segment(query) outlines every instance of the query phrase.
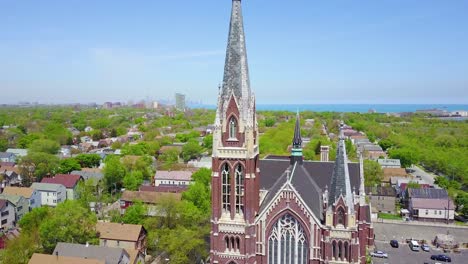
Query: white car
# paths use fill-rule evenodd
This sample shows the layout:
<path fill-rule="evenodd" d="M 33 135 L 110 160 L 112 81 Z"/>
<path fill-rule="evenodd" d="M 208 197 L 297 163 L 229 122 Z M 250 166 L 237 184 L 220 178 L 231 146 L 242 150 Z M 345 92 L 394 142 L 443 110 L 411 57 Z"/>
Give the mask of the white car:
<path fill-rule="evenodd" d="M 428 252 L 430 251 L 430 247 L 426 244 L 423 244 L 421 247 L 422 250 Z"/>
<path fill-rule="evenodd" d="M 374 257 L 384 258 L 388 258 L 388 254 L 382 251 L 375 251 L 371 253 L 371 256 Z"/>

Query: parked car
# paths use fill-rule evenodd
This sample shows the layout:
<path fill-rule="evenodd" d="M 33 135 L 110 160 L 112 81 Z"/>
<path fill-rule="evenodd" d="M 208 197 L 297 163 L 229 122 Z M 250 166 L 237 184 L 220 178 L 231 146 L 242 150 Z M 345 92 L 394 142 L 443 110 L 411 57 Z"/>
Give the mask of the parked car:
<path fill-rule="evenodd" d="M 460 215 L 456 215 L 455 214 L 454 219 L 461 222 L 466 223 L 468 222 L 468 217 L 467 217 Z"/>
<path fill-rule="evenodd" d="M 423 244 L 421 247 L 422 250 L 428 252 L 430 251 L 430 247 L 426 244 Z"/>
<path fill-rule="evenodd" d="M 388 254 L 382 251 L 375 251 L 371 253 L 371 256 L 374 257 L 384 258 L 388 258 Z"/>
<path fill-rule="evenodd" d="M 449 256 L 442 254 L 438 254 L 440 255 L 432 255 L 431 258 L 433 260 L 437 260 L 447 262 L 451 262 L 451 258 Z"/>
<path fill-rule="evenodd" d="M 392 240 L 391 239 L 390 244 L 393 248 L 398 248 L 399 246 L 399 244 L 397 240 Z"/>

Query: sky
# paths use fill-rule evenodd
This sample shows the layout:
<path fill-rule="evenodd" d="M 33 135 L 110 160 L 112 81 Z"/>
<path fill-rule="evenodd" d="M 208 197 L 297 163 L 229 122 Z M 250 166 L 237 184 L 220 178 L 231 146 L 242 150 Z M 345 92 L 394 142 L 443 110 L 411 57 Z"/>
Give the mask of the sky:
<path fill-rule="evenodd" d="M 468 1 L 396 0 L 341 1 L 279 0 L 242 0 L 251 84 L 258 104 L 357 104 L 361 103 L 388 104 L 468 104 Z M 189 100 L 215 105 L 219 85 L 222 81 L 231 7 L 231 0 L 150 0 L 142 1 L 28 0 L 18 1 L 0 0 L 0 103 L 16 103 L 20 101 L 47 103 L 80 103 L 114 101 L 137 101 L 143 99 L 173 100 L 175 92 L 185 93 Z"/>

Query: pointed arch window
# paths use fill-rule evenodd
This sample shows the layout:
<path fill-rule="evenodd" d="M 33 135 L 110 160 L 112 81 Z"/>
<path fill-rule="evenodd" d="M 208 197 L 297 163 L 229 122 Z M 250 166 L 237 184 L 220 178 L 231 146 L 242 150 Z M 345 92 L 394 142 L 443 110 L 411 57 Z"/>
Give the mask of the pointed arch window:
<path fill-rule="evenodd" d="M 229 138 L 232 139 L 236 139 L 237 137 L 237 121 L 235 117 L 231 117 L 229 123 Z"/>
<path fill-rule="evenodd" d="M 290 214 L 286 214 L 276 222 L 269 237 L 268 244 L 268 264 L 281 264 L 285 263 L 292 264 L 304 264 L 308 263 L 308 245 L 305 232 L 300 223 Z"/>
<path fill-rule="evenodd" d="M 244 204 L 243 200 L 244 196 L 244 173 L 243 168 L 241 164 L 237 164 L 235 172 L 236 194 L 236 213 L 240 214 L 244 213 Z"/>
<path fill-rule="evenodd" d="M 345 225 L 345 215 L 344 210 L 341 206 L 337 211 L 337 224 L 344 225 Z"/>
<path fill-rule="evenodd" d="M 229 166 L 226 162 L 222 167 L 222 207 L 225 213 L 226 212 L 230 212 L 231 209 L 230 204 L 231 199 L 230 198 L 231 189 L 230 180 L 230 170 Z"/>

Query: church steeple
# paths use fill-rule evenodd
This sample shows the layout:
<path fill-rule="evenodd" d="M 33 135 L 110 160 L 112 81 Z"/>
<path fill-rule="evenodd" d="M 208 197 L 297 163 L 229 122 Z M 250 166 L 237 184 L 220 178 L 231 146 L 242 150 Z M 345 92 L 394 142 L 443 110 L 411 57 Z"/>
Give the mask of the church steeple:
<path fill-rule="evenodd" d="M 226 54 L 224 73 L 221 96 L 227 100 L 233 93 L 238 101 L 246 101 L 250 100 L 251 94 L 246 47 L 241 4 L 241 0 L 232 0 L 232 8 L 229 33 Z"/>
<path fill-rule="evenodd" d="M 299 112 L 297 112 L 296 119 L 294 134 L 293 141 L 292 140 L 291 160 L 291 164 L 294 164 L 295 162 L 299 162 L 299 164 L 302 164 L 303 160 L 302 149 L 302 140 L 300 126 L 300 119 Z"/>
<path fill-rule="evenodd" d="M 333 205 L 339 198 L 341 196 L 343 196 L 349 212 L 354 211 L 353 206 L 353 195 L 352 195 L 350 179 L 348 168 L 348 161 L 346 151 L 345 143 L 345 139 L 343 129 L 344 124 L 342 122 L 340 125 L 340 132 L 335 163 L 331 183 L 331 187 L 329 191 L 329 206 Z"/>

